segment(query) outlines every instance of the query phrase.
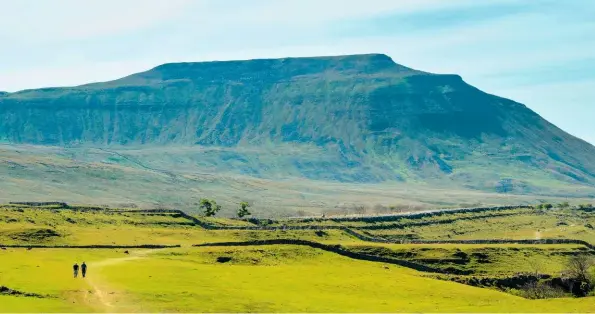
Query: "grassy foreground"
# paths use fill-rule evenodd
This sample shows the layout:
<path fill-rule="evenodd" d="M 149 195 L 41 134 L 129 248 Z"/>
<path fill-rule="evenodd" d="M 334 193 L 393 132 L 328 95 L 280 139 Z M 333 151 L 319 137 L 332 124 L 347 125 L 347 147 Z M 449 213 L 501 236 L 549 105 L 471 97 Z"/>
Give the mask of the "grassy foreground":
<path fill-rule="evenodd" d="M 422 273 L 396 266 L 353 260 L 318 250 L 288 246 L 269 247 L 186 248 L 149 251 L 133 251 L 129 254 L 114 250 L 37 249 L 29 251 L 22 249 L 10 249 L 1 252 L 0 279 L 14 288 L 46 295 L 43 299 L 20 297 L 0 296 L 0 309 L 4 312 L 46 311 L 51 312 L 90 312 L 94 311 L 117 312 L 376 312 L 512 312 L 586 312 L 595 308 L 595 298 L 542 300 L 528 300 L 496 291 L 428 278 Z M 89 265 L 89 276 L 85 279 L 73 279 L 70 272 L 70 264 L 85 259 Z M 231 257 L 231 262 L 217 263 L 217 257 Z"/>
<path fill-rule="evenodd" d="M 0 312 L 587 312 L 595 310 L 595 297 L 530 300 L 492 289 L 474 287 L 449 281 L 438 280 L 435 275 L 389 264 L 356 260 L 308 247 L 286 245 L 231 247 L 191 247 L 191 244 L 283 238 L 307 240 L 342 246 L 352 251 L 378 256 L 402 259 L 442 269 L 456 269 L 467 272 L 472 276 L 509 277 L 519 272 L 530 272 L 537 263 L 542 273 L 557 276 L 563 268 L 568 256 L 591 252 L 585 246 L 576 244 L 396 244 L 363 241 L 341 230 L 207 230 L 174 213 L 146 213 L 131 211 L 61 209 L 53 207 L 0 206 L 0 245 L 96 245 L 181 244 L 182 248 L 153 250 L 139 249 L 119 249 L 5 248 L 0 251 L 0 285 L 22 292 L 41 295 L 41 298 L 0 294 Z M 547 212 L 531 210 L 511 210 L 491 213 L 444 214 L 416 219 L 408 218 L 385 222 L 343 221 L 272 221 L 268 226 L 297 225 L 345 226 L 363 234 L 399 239 L 466 239 L 482 238 L 525 239 L 538 230 L 553 238 L 579 238 L 592 242 L 595 213 L 586 211 L 558 210 Z M 84 261 L 89 265 L 89 278 L 72 278 L 71 265 Z M 230 226 L 256 226 L 250 222 L 216 218 L 209 222 Z"/>

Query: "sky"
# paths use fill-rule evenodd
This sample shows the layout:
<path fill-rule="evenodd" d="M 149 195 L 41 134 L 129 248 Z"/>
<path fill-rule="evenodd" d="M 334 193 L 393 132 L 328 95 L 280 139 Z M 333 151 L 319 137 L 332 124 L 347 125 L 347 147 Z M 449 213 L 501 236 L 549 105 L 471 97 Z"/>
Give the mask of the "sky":
<path fill-rule="evenodd" d="M 53 0 L 0 0 L 0 91 L 14 91 L 40 87 L 78 85 L 91 82 L 111 80 L 170 62 L 289 57 L 373 53 L 387 53 L 397 63 L 429 72 L 461 75 L 465 81 L 487 92 L 515 100 L 524 104 L 569 133 L 595 144 L 595 5 L 595 1 L 588 0 L 339 0 Z"/>

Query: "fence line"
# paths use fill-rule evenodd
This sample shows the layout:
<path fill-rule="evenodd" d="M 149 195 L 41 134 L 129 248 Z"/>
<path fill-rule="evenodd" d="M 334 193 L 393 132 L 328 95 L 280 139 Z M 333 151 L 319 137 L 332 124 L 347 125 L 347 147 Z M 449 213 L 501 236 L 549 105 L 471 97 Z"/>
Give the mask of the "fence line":
<path fill-rule="evenodd" d="M 273 239 L 269 240 L 260 240 L 237 242 L 223 242 L 196 244 L 192 246 L 197 247 L 230 246 L 250 246 L 273 245 L 300 245 L 320 249 L 354 259 L 392 264 L 414 269 L 419 271 L 449 274 L 447 271 L 418 263 L 399 259 L 382 257 L 355 252 L 349 250 L 344 248 L 339 245 L 328 245 L 312 241 L 292 239 Z M 449 273 L 452 274 L 462 274 L 456 271 Z"/>
<path fill-rule="evenodd" d="M 153 249 L 174 248 L 178 248 L 182 245 L 155 245 L 151 244 L 137 245 L 47 245 L 25 244 L 20 245 L 6 244 L 0 244 L 0 248 L 46 248 L 77 249 Z"/>
<path fill-rule="evenodd" d="M 10 205 L 22 205 L 34 207 L 47 206 L 53 206 L 68 207 L 68 204 L 64 202 L 9 202 Z"/>
<path fill-rule="evenodd" d="M 292 221 L 301 222 L 325 221 L 344 222 L 351 222 L 355 221 L 366 222 L 374 222 L 393 221 L 403 219 L 415 219 L 428 217 L 438 215 L 464 213 L 473 213 L 487 211 L 498 211 L 516 209 L 532 209 L 533 207 L 529 205 L 516 205 L 514 206 L 504 206 L 484 207 L 470 208 L 448 209 L 429 210 L 417 212 L 399 213 L 383 215 L 360 216 L 340 217 L 324 217 L 296 218 L 291 218 Z"/>
<path fill-rule="evenodd" d="M 155 213 L 155 212 L 179 214 L 182 217 L 189 220 L 202 227 L 209 230 L 248 230 L 271 231 L 304 230 L 311 230 L 315 231 L 322 230 L 337 230 L 342 231 L 362 241 L 380 243 L 409 244 L 573 244 L 582 245 L 592 250 L 595 250 L 595 246 L 586 241 L 575 239 L 523 239 L 519 240 L 509 239 L 487 239 L 465 240 L 392 240 L 363 234 L 345 226 L 318 226 L 314 225 L 306 226 L 277 226 L 273 227 L 259 226 L 219 226 L 204 222 L 197 218 L 189 215 L 180 210 L 156 209 L 151 210 L 133 210 L 136 212 Z M 487 209 L 483 208 L 479 211 L 484 211 Z M 501 208 L 511 209 L 507 207 L 498 207 Z M 367 229 L 363 228 L 358 227 L 358 229 Z"/>
<path fill-rule="evenodd" d="M 582 245 L 592 250 L 595 250 L 595 246 L 586 241 L 574 239 L 543 239 L 537 240 L 525 239 L 521 240 L 505 239 L 448 240 L 393 240 L 367 235 L 357 232 L 352 228 L 345 226 L 323 226 L 319 225 L 299 226 L 276 226 L 272 227 L 262 226 L 222 226 L 202 221 L 195 217 L 191 216 L 180 210 L 174 209 L 140 209 L 136 210 L 109 210 L 109 212 L 118 212 L 125 213 L 129 212 L 138 213 L 167 213 L 176 214 L 185 219 L 190 221 L 194 224 L 208 230 L 238 230 L 271 231 L 306 230 L 339 230 L 363 241 L 381 243 L 410 244 L 573 244 Z M 502 206 L 498 207 L 491 207 L 451 210 L 447 212 L 428 212 L 405 216 L 407 218 L 420 218 L 437 215 L 466 212 L 478 212 L 494 210 L 504 210 L 530 208 L 530 206 Z M 356 229 L 374 229 L 375 226 L 363 226 Z M 97 246 L 80 246 L 80 248 L 92 248 Z M 155 248 L 177 247 L 175 246 L 160 246 Z M 118 246 L 101 246 L 107 248 L 115 248 Z M 121 248 L 134 248 L 137 246 L 125 246 Z M 473 217 L 462 217 L 461 219 L 468 219 Z M 138 248 L 150 248 L 152 247 L 142 246 Z M 369 219 L 360 217 L 356 219 Z M 10 247 L 8 244 L 3 247 Z M 451 222 L 457 220 L 453 218 Z M 348 220 L 352 220 L 351 216 Z"/>
<path fill-rule="evenodd" d="M 401 240 L 391 241 L 392 243 L 405 244 L 534 244 L 538 245 L 555 244 L 572 244 L 581 245 L 587 247 L 588 249 L 595 250 L 595 246 L 588 242 L 583 240 L 573 239 L 521 239 L 517 240 L 511 239 L 474 239 L 470 240 Z"/>

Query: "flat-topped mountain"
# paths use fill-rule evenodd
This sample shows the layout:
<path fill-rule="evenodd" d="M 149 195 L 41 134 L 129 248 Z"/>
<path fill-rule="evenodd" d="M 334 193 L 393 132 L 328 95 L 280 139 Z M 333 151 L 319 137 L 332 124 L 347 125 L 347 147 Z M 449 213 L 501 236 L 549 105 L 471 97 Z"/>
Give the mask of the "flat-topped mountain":
<path fill-rule="evenodd" d="M 562 131 L 522 104 L 486 93 L 464 82 L 460 76 L 427 73 L 396 64 L 385 54 L 166 64 L 113 81 L 71 87 L 28 90 L 0 95 L 0 140 L 6 143 L 110 149 L 146 149 L 156 155 L 175 146 L 167 159 L 159 159 L 161 168 L 177 170 L 181 161 L 185 161 L 184 171 L 192 172 L 193 167 L 206 167 L 215 172 L 222 171 L 275 179 L 295 177 L 350 182 L 373 182 L 392 181 L 451 185 L 498 192 L 541 193 L 568 184 L 591 186 L 595 184 L 595 147 Z M 156 161 L 147 153 L 137 157 L 150 164 Z M 198 146 L 207 150 L 192 150 Z"/>

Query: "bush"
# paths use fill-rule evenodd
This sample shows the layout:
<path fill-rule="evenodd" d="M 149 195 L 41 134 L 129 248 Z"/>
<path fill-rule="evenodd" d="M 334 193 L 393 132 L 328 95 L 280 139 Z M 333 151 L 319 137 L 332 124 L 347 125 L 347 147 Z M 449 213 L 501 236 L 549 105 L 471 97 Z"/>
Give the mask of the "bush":
<path fill-rule="evenodd" d="M 221 211 L 221 206 L 217 204 L 215 200 L 211 200 L 202 198 L 200 201 L 200 208 L 203 209 L 205 216 L 209 217 L 214 216 L 220 209 Z"/>
<path fill-rule="evenodd" d="M 523 297 L 529 299 L 539 299 L 560 298 L 565 297 L 565 293 L 561 288 L 557 287 L 553 287 L 546 283 L 534 281 L 526 284 L 521 287 L 518 294 Z"/>
<path fill-rule="evenodd" d="M 571 257 L 567 263 L 567 269 L 562 273 L 565 280 L 573 283 L 571 288 L 572 292 L 575 296 L 583 297 L 588 295 L 595 287 L 595 279 L 592 273 L 592 270 L 595 265 L 595 260 L 590 256 L 584 254 Z"/>
<path fill-rule="evenodd" d="M 553 205 L 549 203 L 545 203 L 547 204 L 543 204 L 543 208 L 548 210 L 553 208 Z"/>
<path fill-rule="evenodd" d="M 553 208 L 554 206 L 552 204 L 548 203 L 541 203 L 543 204 L 539 204 L 534 207 L 537 209 L 548 209 L 548 210 Z"/>
<path fill-rule="evenodd" d="M 563 202 L 561 203 L 560 203 L 556 206 L 561 209 L 566 209 L 570 208 L 570 206 L 569 202 Z"/>
<path fill-rule="evenodd" d="M 240 204 L 240 208 L 238 209 L 237 214 L 239 218 L 243 218 L 243 217 L 251 215 L 252 214 L 248 211 L 248 207 L 250 207 L 249 203 L 245 202 L 241 202 Z"/>

